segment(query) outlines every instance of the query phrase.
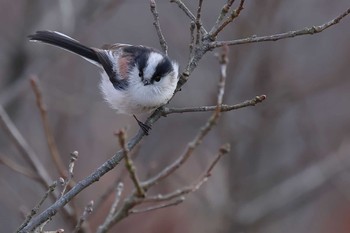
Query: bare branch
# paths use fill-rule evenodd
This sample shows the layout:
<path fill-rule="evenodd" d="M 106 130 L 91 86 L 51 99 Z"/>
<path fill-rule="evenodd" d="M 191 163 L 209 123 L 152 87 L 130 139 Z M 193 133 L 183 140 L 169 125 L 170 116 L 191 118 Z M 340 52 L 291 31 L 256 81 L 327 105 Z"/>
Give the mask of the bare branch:
<path fill-rule="evenodd" d="M 201 30 L 202 26 L 201 17 L 202 6 L 203 0 L 199 0 L 199 4 L 198 5 L 196 19 L 195 23 L 196 27 L 196 37 L 195 44 L 198 45 L 200 44 L 201 38 Z"/>
<path fill-rule="evenodd" d="M 87 206 L 86 206 L 82 215 L 79 219 L 77 224 L 74 230 L 73 229 L 73 233 L 77 233 L 79 232 L 81 228 L 83 223 L 87 220 L 88 216 L 92 213 L 93 209 L 94 202 L 92 199 Z"/>
<path fill-rule="evenodd" d="M 230 145 L 228 144 L 223 144 L 225 145 L 221 146 L 218 153 L 210 164 L 208 168 L 205 172 L 199 179 L 199 181 L 187 187 L 176 190 L 174 192 L 166 194 L 161 195 L 161 194 L 155 196 L 151 196 L 144 199 L 143 202 L 157 202 L 168 201 L 185 195 L 189 193 L 194 192 L 200 188 L 202 184 L 206 182 L 211 175 L 212 170 L 220 159 L 221 159 L 223 155 L 227 154 L 230 150 Z"/>
<path fill-rule="evenodd" d="M 130 156 L 129 151 L 127 148 L 126 143 L 126 137 L 125 132 L 124 130 L 120 130 L 116 135 L 118 136 L 119 142 L 124 153 L 125 165 L 125 166 L 128 171 L 130 175 L 130 177 L 137 191 L 137 196 L 140 197 L 144 197 L 145 195 L 145 191 L 141 185 L 136 173 L 136 168 Z"/>
<path fill-rule="evenodd" d="M 67 188 L 72 180 L 74 175 L 74 169 L 75 163 L 78 158 L 78 151 L 75 151 L 70 154 L 71 155 L 69 163 L 68 172 L 68 177 L 65 179 L 61 178 L 63 179 L 63 188 L 61 192 L 60 197 L 66 192 Z"/>
<path fill-rule="evenodd" d="M 215 111 L 217 107 L 218 106 L 202 106 L 198 107 L 194 107 L 174 108 L 167 108 L 167 107 L 163 109 L 163 115 L 168 116 L 166 115 L 177 113 L 201 112 L 214 111 Z M 250 100 L 247 100 L 241 103 L 233 105 L 221 105 L 221 109 L 220 110 L 221 112 L 225 112 L 239 109 L 251 106 L 254 106 L 262 102 L 267 98 L 266 95 L 259 95 L 261 96 L 257 96 Z"/>
<path fill-rule="evenodd" d="M 209 34 L 209 38 L 210 36 L 211 40 L 215 40 L 218 34 L 229 24 L 236 18 L 238 17 L 240 13 L 243 9 L 243 7 L 245 0 L 240 0 L 240 3 L 237 9 L 233 10 L 230 15 L 226 20 L 221 23 L 223 17 L 225 17 L 222 15 L 226 15 L 225 10 L 230 8 L 232 4 L 234 2 L 230 1 L 226 4 L 228 5 L 225 5 L 220 15 L 219 16 L 218 20 L 216 23 L 210 31 Z"/>
<path fill-rule="evenodd" d="M 170 2 L 175 3 L 179 6 L 180 9 L 184 11 L 185 14 L 189 17 L 191 21 L 196 22 L 196 18 L 193 14 L 184 3 L 180 0 L 170 0 Z M 203 34 L 207 34 L 207 32 L 205 28 L 201 25 L 201 31 Z"/>
<path fill-rule="evenodd" d="M 298 36 L 307 35 L 311 35 L 319 33 L 338 23 L 344 18 L 348 15 L 350 14 L 350 8 L 345 11 L 345 12 L 333 19 L 321 25 L 317 26 L 307 27 L 303 29 L 277 34 L 266 36 L 259 36 L 254 35 L 246 38 L 228 41 L 221 41 L 213 42 L 209 43 L 209 47 L 212 49 L 224 46 L 225 45 L 231 46 L 236 45 L 252 43 L 264 42 L 271 41 L 275 41 L 283 39 L 292 38 Z"/>
<path fill-rule="evenodd" d="M 248 226 L 276 212 L 286 206 L 303 201 L 313 193 L 316 193 L 333 180 L 338 177 L 344 172 L 348 172 L 350 167 L 349 147 L 347 146 L 341 150 L 340 149 L 314 164 L 301 171 L 298 171 L 295 175 L 288 178 L 284 181 L 272 187 L 264 193 L 260 195 L 256 198 L 241 205 L 238 209 L 235 218 L 241 224 Z"/>
<path fill-rule="evenodd" d="M 43 165 L 39 160 L 37 155 L 24 138 L 18 130 L 6 112 L 0 104 L 0 123 L 3 127 L 21 153 L 23 154 L 24 158 L 28 163 L 34 170 L 38 176 L 40 184 L 46 189 L 48 187 L 53 183 L 47 171 Z M 74 214 L 74 210 L 68 206 L 64 210 L 64 214 L 70 219 Z M 59 197 L 55 192 L 52 192 L 52 199 L 55 200 Z"/>
<path fill-rule="evenodd" d="M 191 38 L 189 46 L 189 54 L 190 60 L 193 55 L 193 52 L 195 40 L 194 33 L 195 26 L 195 22 L 192 21 L 190 24 L 190 34 Z"/>
<path fill-rule="evenodd" d="M 18 232 L 24 228 L 32 218 L 35 214 L 36 215 L 39 210 L 41 206 L 51 193 L 53 193 L 57 185 L 57 182 L 54 182 L 53 184 L 49 186 L 49 188 L 46 192 L 45 194 L 37 204 L 31 211 L 27 216 L 25 220 L 20 226 L 17 230 L 16 232 Z"/>
<path fill-rule="evenodd" d="M 60 175 L 60 176 L 65 177 L 67 176 L 64 164 L 63 163 L 60 155 L 53 135 L 50 126 L 47 114 L 47 110 L 44 102 L 42 96 L 42 92 L 39 85 L 39 81 L 37 77 L 33 75 L 30 79 L 30 83 L 31 85 L 36 98 L 37 107 L 38 107 L 42 121 L 43 126 L 47 141 L 47 142 L 51 157 Z"/>
<path fill-rule="evenodd" d="M 103 231 L 103 229 L 108 229 L 108 227 L 107 226 L 112 222 L 115 217 L 115 215 L 117 211 L 117 207 L 120 201 L 120 200 L 124 186 L 122 182 L 119 182 L 117 186 L 115 188 L 115 198 L 111 207 L 109 213 L 104 222 L 100 227 L 99 225 L 99 231 Z"/>
<path fill-rule="evenodd" d="M 147 212 L 152 211 L 177 205 L 183 202 L 185 199 L 184 197 L 180 197 L 180 198 L 170 201 L 170 202 L 157 205 L 148 207 L 141 209 L 134 209 L 130 210 L 130 214 L 135 214 Z"/>
<path fill-rule="evenodd" d="M 0 122 L 12 140 L 23 155 L 26 160 L 35 171 L 40 176 L 40 180 L 42 184 L 46 187 L 48 187 L 52 181 L 49 177 L 48 173 L 44 167 L 31 147 L 29 146 L 27 142 L 18 130 L 7 114 L 5 110 L 0 105 Z"/>
<path fill-rule="evenodd" d="M 163 51 L 167 56 L 168 53 L 168 47 L 164 36 L 162 33 L 161 27 L 160 26 L 159 15 L 157 11 L 157 8 L 155 0 L 150 0 L 150 9 L 154 18 L 154 20 L 153 25 L 154 25 L 159 39 L 160 45 Z"/>
<path fill-rule="evenodd" d="M 226 16 L 235 0 L 228 0 L 227 2 L 222 8 L 221 12 L 218 17 L 214 26 L 214 27 L 218 27 L 221 22 L 224 18 Z M 211 32 L 213 30 L 212 28 Z M 210 32 L 209 34 L 211 34 Z"/>
<path fill-rule="evenodd" d="M 40 179 L 37 174 L 36 174 L 27 168 L 18 164 L 7 157 L 8 156 L 1 155 L 0 158 L 0 163 L 6 166 L 16 172 L 23 175 L 40 182 Z"/>

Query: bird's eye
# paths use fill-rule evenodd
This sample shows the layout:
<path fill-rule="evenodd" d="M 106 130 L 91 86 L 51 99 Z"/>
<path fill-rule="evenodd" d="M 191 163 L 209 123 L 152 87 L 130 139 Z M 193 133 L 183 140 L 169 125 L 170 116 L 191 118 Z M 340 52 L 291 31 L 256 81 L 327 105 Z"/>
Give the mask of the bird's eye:
<path fill-rule="evenodd" d="M 161 76 L 155 76 L 154 79 L 154 81 L 159 82 L 161 80 Z"/>
<path fill-rule="evenodd" d="M 143 72 L 141 70 L 139 73 L 139 77 L 143 77 Z"/>

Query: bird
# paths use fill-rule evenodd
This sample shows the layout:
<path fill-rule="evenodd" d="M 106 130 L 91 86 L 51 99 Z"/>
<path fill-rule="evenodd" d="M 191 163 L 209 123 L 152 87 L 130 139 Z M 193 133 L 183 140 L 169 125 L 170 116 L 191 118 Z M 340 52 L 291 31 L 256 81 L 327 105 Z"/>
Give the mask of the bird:
<path fill-rule="evenodd" d="M 78 55 L 98 67 L 101 72 L 101 78 L 99 86 L 104 99 L 109 105 L 113 109 L 122 114 L 133 115 L 139 125 L 146 135 L 149 135 L 150 126 L 138 120 L 137 115 L 146 113 L 150 113 L 161 106 L 167 104 L 174 94 L 179 78 L 179 66 L 177 62 L 171 59 L 165 54 L 154 48 L 141 45 L 134 45 L 118 43 L 105 45 L 99 48 L 85 46 L 78 41 L 62 33 L 56 31 L 42 30 L 28 36 L 30 42 L 41 42 L 58 47 Z"/>

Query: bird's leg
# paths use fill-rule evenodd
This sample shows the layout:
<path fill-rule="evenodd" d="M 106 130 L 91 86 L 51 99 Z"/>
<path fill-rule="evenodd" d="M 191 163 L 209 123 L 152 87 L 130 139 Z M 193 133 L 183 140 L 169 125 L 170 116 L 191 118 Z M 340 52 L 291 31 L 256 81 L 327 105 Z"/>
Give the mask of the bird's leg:
<path fill-rule="evenodd" d="M 134 114 L 133 116 L 142 130 L 144 131 L 145 135 L 149 135 L 149 131 L 151 130 L 151 126 L 148 125 L 138 120 L 136 116 Z"/>

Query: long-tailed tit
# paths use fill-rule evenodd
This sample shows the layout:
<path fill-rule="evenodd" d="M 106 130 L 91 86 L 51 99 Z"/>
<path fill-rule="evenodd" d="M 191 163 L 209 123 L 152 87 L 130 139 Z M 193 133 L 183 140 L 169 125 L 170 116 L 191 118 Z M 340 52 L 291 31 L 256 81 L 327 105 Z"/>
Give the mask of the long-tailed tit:
<path fill-rule="evenodd" d="M 38 31 L 34 34 L 28 36 L 31 41 L 37 41 L 57 46 L 64 49 L 79 55 L 88 61 L 101 68 L 101 80 L 100 87 L 104 98 L 114 110 L 120 113 L 133 115 L 142 129 L 147 135 L 150 127 L 142 123 L 136 118 L 135 114 L 147 113 L 167 103 L 173 95 L 178 81 L 178 64 L 156 49 L 143 46 L 137 46 L 125 44 L 118 44 L 106 45 L 99 49 L 85 46 L 76 40 L 61 33 L 53 31 Z"/>

